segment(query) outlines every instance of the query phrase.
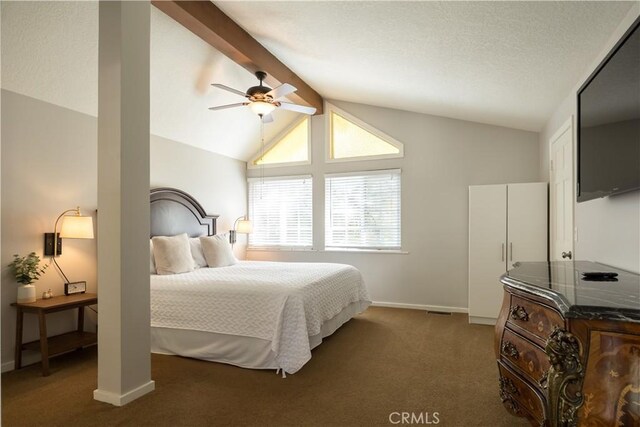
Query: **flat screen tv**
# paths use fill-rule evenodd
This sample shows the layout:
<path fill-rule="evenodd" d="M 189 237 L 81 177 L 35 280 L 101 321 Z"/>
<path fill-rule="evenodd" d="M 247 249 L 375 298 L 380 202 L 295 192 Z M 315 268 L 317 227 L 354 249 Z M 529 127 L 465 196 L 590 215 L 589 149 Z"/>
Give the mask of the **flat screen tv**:
<path fill-rule="evenodd" d="M 640 19 L 639 17 L 580 89 L 578 93 L 578 140 L 577 201 L 581 202 L 629 191 L 640 189 Z"/>

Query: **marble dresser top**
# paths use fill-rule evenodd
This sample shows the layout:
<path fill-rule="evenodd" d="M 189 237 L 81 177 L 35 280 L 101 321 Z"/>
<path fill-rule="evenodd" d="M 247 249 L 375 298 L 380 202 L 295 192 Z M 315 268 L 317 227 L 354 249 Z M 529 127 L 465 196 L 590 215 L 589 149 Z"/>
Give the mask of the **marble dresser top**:
<path fill-rule="evenodd" d="M 598 263 L 585 261 L 556 261 L 552 262 L 528 262 L 516 263 L 513 268 L 501 277 L 501 282 L 506 285 L 551 300 L 567 318 L 579 318 L 621 321 L 640 323 L 640 275 L 631 273 Z M 617 281 L 596 281 L 584 280 L 582 272 L 618 272 Z"/>

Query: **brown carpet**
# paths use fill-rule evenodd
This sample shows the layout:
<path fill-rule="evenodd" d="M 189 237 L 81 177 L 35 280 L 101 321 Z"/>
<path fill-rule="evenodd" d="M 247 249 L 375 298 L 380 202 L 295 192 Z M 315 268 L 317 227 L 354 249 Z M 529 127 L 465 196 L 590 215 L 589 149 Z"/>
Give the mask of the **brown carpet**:
<path fill-rule="evenodd" d="M 152 378 L 157 382 L 155 391 L 121 408 L 94 401 L 91 394 L 96 387 L 96 348 L 61 356 L 51 360 L 52 375 L 42 378 L 38 364 L 2 375 L 2 425 L 7 426 L 137 426 L 300 425 L 356 426 L 393 425 L 388 418 L 392 412 L 412 412 L 423 417 L 420 424 L 435 423 L 434 411 L 441 426 L 526 426 L 526 421 L 509 415 L 500 403 L 497 390 L 497 370 L 492 347 L 493 327 L 468 324 L 466 315 L 443 316 L 422 311 L 373 307 L 346 324 L 313 352 L 313 357 L 299 372 L 282 379 L 272 371 L 259 371 L 171 356 L 152 355 Z M 391 420 L 398 425 L 400 415 L 392 415 Z"/>

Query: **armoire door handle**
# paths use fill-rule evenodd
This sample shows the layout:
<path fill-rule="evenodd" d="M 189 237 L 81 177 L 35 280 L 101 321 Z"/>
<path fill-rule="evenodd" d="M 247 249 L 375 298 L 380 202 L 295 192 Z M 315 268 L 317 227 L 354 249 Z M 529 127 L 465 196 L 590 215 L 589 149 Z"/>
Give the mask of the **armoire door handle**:
<path fill-rule="evenodd" d="M 572 252 L 570 251 L 566 252 L 562 252 L 562 254 L 561 254 L 563 259 L 567 258 L 572 259 Z"/>
<path fill-rule="evenodd" d="M 505 261 L 505 245 L 506 244 L 502 243 L 501 248 L 501 261 Z"/>
<path fill-rule="evenodd" d="M 514 243 L 510 242 L 510 250 L 509 248 L 510 254 L 510 261 L 513 261 L 513 244 Z"/>

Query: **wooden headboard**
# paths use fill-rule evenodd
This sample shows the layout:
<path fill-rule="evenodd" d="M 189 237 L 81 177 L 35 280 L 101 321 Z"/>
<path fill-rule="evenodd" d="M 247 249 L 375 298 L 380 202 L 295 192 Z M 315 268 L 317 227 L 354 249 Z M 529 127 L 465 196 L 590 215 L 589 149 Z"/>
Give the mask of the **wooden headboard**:
<path fill-rule="evenodd" d="M 187 233 L 189 237 L 194 237 L 212 235 L 216 234 L 216 221 L 219 215 L 207 215 L 202 206 L 190 195 L 180 190 L 172 188 L 155 188 L 150 191 L 150 237 L 159 236 L 171 236 L 184 233 Z"/>

